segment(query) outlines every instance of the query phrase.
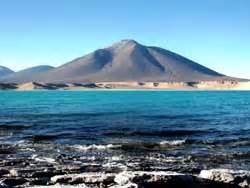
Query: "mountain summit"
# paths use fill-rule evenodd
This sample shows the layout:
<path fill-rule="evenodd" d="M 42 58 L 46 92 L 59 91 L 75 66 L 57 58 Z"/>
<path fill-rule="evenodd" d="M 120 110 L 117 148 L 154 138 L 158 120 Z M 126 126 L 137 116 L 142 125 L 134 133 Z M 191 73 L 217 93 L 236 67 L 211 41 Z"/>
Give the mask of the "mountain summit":
<path fill-rule="evenodd" d="M 49 70 L 31 78 L 29 81 L 54 82 L 119 82 L 123 81 L 158 82 L 162 81 L 169 82 L 169 81 L 176 82 L 208 81 L 213 80 L 221 80 L 229 78 L 182 56 L 167 50 L 157 47 L 152 47 L 143 45 L 133 40 L 124 40 L 114 43 L 112 46 L 94 51 L 94 52 L 82 57 L 76 59 L 59 67 Z"/>

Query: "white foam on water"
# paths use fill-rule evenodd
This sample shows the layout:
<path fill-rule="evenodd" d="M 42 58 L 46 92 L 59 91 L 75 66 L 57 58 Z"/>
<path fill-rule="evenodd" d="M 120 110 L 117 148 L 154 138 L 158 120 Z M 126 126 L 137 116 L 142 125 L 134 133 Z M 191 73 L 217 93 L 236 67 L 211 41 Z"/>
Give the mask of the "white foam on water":
<path fill-rule="evenodd" d="M 94 161 L 98 159 L 94 156 L 86 157 L 88 156 L 81 156 L 80 159 L 83 160 Z"/>
<path fill-rule="evenodd" d="M 106 157 L 103 159 L 110 161 L 121 161 L 125 159 L 124 155 L 113 155 L 111 156 Z"/>
<path fill-rule="evenodd" d="M 127 167 L 127 166 L 121 163 L 115 162 L 110 162 L 112 161 L 108 162 L 102 165 L 104 168 L 117 168 L 125 170 L 129 169 Z"/>
<path fill-rule="evenodd" d="M 98 145 L 94 144 L 92 145 L 75 145 L 74 148 L 77 149 L 84 151 L 93 150 L 103 150 L 112 149 L 119 148 L 122 146 L 120 145 L 115 145 L 111 144 L 103 145 Z"/>
<path fill-rule="evenodd" d="M 179 162 L 184 160 L 185 159 L 181 156 L 177 157 L 163 157 L 165 158 L 161 157 L 146 157 L 147 160 L 155 161 L 167 163 Z"/>
<path fill-rule="evenodd" d="M 43 162 L 52 163 L 56 163 L 55 159 L 47 157 L 38 157 L 38 155 L 32 155 L 32 157 L 31 158 L 38 162 Z"/>
<path fill-rule="evenodd" d="M 35 152 L 36 150 L 32 148 L 21 148 L 22 151 L 26 151 Z"/>
<path fill-rule="evenodd" d="M 160 145 L 168 145 L 175 146 L 182 145 L 186 143 L 186 140 L 173 140 L 171 141 L 162 141 L 161 140 Z"/>

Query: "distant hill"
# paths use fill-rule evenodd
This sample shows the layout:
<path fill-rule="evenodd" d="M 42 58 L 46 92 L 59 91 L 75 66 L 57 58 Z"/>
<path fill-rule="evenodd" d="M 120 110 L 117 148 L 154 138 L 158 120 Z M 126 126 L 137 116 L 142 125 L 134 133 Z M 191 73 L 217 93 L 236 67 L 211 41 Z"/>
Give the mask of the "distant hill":
<path fill-rule="evenodd" d="M 40 65 L 42 66 L 37 66 L 25 69 L 11 74 L 2 78 L 2 80 L 0 77 L 0 82 L 16 83 L 20 83 L 29 82 L 31 80 L 36 79 L 36 75 L 37 77 L 38 75 L 48 71 L 54 69 L 54 67 L 46 65 Z"/>
<path fill-rule="evenodd" d="M 2 66 L 0 66 L 0 78 L 2 78 L 13 73 L 15 72 L 10 69 L 6 67 Z"/>
<path fill-rule="evenodd" d="M 76 59 L 68 63 L 56 68 L 48 67 L 48 69 L 36 72 L 33 67 L 31 72 L 26 70 L 15 74 L 3 80 L 7 82 L 17 82 L 30 81 L 58 83 L 63 82 L 100 82 L 109 81 L 113 82 L 123 81 L 154 82 L 158 81 L 188 82 L 201 81 L 222 80 L 231 79 L 231 78 L 221 74 L 173 52 L 157 47 L 144 46 L 133 40 L 123 40 L 118 42 L 107 48 L 97 50 L 85 56 Z"/>

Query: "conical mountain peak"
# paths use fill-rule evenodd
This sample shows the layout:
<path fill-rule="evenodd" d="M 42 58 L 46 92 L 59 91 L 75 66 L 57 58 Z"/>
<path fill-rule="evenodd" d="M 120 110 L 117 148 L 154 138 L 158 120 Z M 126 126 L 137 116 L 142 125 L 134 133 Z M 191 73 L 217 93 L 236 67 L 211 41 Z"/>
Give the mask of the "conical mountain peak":
<path fill-rule="evenodd" d="M 149 47 L 130 39 L 126 39 L 115 43 L 107 48 L 97 50 L 85 56 L 76 59 L 68 63 L 49 71 L 31 76 L 26 75 L 30 79 L 26 81 L 37 81 L 51 83 L 64 82 L 68 83 L 73 82 L 73 83 L 82 82 L 121 82 L 131 81 L 146 82 L 190 82 L 197 81 L 220 80 L 227 79 L 229 78 L 182 56 L 164 49 L 156 47 Z M 6 79 L 6 82 L 11 81 Z"/>
<path fill-rule="evenodd" d="M 118 42 L 115 43 L 120 44 L 122 45 L 123 44 L 138 44 L 138 42 L 132 39 L 124 39 Z"/>
<path fill-rule="evenodd" d="M 132 39 L 125 39 L 118 42 L 116 42 L 110 47 L 115 48 L 120 48 L 118 49 L 125 47 L 130 47 L 135 46 L 140 44 L 136 41 Z"/>

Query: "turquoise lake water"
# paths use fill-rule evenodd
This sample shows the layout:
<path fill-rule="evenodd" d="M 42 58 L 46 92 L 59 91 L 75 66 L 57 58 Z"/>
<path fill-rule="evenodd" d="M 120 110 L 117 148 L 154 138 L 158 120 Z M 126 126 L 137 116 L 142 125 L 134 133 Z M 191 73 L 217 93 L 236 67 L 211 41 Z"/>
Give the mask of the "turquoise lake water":
<path fill-rule="evenodd" d="M 75 147 L 77 155 L 108 155 L 113 156 L 118 154 L 125 156 L 123 163 L 127 163 L 127 159 L 138 159 L 149 155 L 149 160 L 166 159 L 175 159 L 174 163 L 161 161 L 161 166 L 181 165 L 185 164 L 187 167 L 204 168 L 219 167 L 245 169 L 250 170 L 250 92 L 236 91 L 39 91 L 25 92 L 5 91 L 0 93 L 0 143 L 17 144 L 32 148 L 36 144 L 46 147 L 46 145 L 58 147 Z M 52 157 L 56 150 L 51 152 Z M 156 164 L 152 162 L 152 166 Z"/>

